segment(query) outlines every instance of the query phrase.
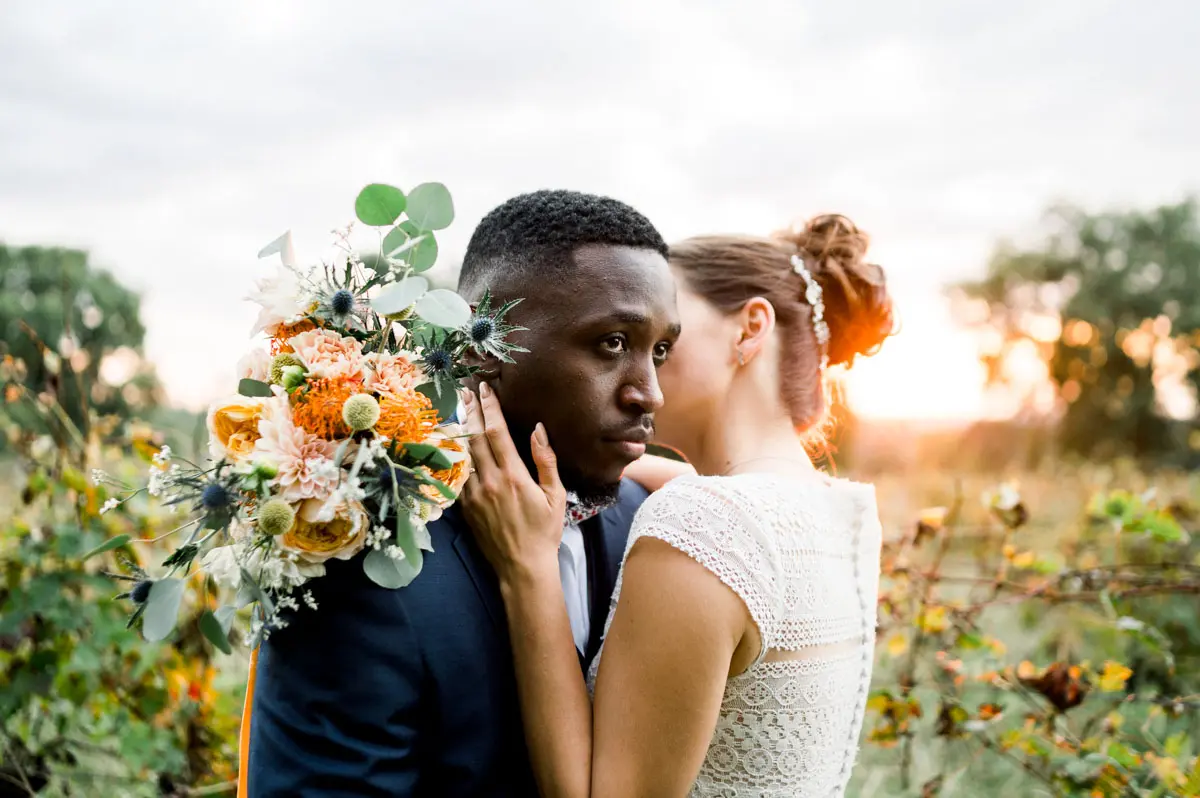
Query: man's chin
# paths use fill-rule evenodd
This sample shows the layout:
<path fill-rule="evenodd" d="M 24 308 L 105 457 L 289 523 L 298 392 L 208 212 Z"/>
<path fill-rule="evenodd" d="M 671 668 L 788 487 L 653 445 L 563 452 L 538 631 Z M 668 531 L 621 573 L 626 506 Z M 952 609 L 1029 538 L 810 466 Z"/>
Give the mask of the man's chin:
<path fill-rule="evenodd" d="M 620 490 L 620 474 L 613 477 L 603 477 L 593 474 L 586 474 L 580 470 L 567 467 L 560 463 L 560 477 L 565 488 L 576 495 L 583 504 L 607 504 L 616 500 Z"/>

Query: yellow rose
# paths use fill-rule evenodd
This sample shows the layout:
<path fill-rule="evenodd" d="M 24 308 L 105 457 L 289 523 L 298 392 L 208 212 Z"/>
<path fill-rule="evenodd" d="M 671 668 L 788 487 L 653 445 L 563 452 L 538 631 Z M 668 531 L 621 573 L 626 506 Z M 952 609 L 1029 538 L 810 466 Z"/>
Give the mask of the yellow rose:
<path fill-rule="evenodd" d="M 332 558 L 346 561 L 362 550 L 365 544 L 368 518 L 362 507 L 356 503 L 328 504 L 320 499 L 308 499 L 298 505 L 295 522 L 292 528 L 277 538 L 281 547 L 285 550 L 294 552 L 309 562 L 320 563 Z"/>
<path fill-rule="evenodd" d="M 207 424 L 210 437 L 210 449 L 214 457 L 223 457 L 235 461 L 246 458 L 253 453 L 255 443 L 259 438 L 258 422 L 263 416 L 267 402 L 266 398 L 253 398 L 240 396 L 215 403 L 210 407 Z"/>

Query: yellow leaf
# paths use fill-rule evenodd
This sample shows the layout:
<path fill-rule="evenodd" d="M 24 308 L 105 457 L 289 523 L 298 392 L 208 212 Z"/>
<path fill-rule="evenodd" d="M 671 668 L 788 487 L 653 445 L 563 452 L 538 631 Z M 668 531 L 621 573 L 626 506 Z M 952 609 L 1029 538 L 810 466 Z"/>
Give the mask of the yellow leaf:
<path fill-rule="evenodd" d="M 1007 651 L 1007 645 L 998 639 L 989 637 L 985 639 L 985 643 L 997 657 L 1003 657 Z"/>
<path fill-rule="evenodd" d="M 948 626 L 948 620 L 946 608 L 942 606 L 934 606 L 926 609 L 920 616 L 918 620 L 919 627 L 926 633 L 935 634 L 945 630 Z"/>
<path fill-rule="evenodd" d="M 1035 554 L 1031 551 L 1025 551 L 1015 556 L 1012 561 L 1014 566 L 1018 568 L 1028 568 L 1035 562 Z"/>
<path fill-rule="evenodd" d="M 1012 560 L 1016 553 L 1016 549 L 1014 545 L 1010 544 L 1005 544 L 1002 551 L 1003 555 L 1006 560 Z"/>
<path fill-rule="evenodd" d="M 889 655 L 893 657 L 899 657 L 907 651 L 908 647 L 908 641 L 906 636 L 901 633 L 895 633 L 887 640 L 886 649 Z"/>
<path fill-rule="evenodd" d="M 1158 757 L 1148 753 L 1147 760 L 1151 762 L 1158 778 L 1164 783 L 1170 786 L 1177 786 L 1185 782 L 1186 778 L 1179 764 L 1173 757 Z"/>
<path fill-rule="evenodd" d="M 1117 692 L 1124 689 L 1127 681 L 1132 674 L 1132 670 L 1116 662 L 1106 661 L 1104 668 L 1099 678 L 1099 687 L 1104 692 Z"/>

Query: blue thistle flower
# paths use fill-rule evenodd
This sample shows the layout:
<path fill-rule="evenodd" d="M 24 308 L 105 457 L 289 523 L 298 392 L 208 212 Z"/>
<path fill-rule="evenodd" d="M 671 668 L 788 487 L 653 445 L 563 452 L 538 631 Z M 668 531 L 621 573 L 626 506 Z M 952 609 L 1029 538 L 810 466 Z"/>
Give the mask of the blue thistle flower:
<path fill-rule="evenodd" d="M 225 509 L 230 504 L 232 499 L 229 492 L 223 485 L 214 482 L 207 485 L 203 490 L 201 496 L 201 505 L 206 509 L 215 511 Z"/>
<path fill-rule="evenodd" d="M 353 293 L 346 289 L 340 289 L 333 294 L 330 303 L 331 309 L 336 316 L 346 316 L 354 309 L 355 299 Z"/>

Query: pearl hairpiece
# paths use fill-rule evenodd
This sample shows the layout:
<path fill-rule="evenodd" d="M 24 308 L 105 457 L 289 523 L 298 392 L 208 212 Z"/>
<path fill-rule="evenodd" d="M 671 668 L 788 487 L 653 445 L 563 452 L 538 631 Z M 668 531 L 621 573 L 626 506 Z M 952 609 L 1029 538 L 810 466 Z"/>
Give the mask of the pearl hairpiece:
<path fill-rule="evenodd" d="M 822 288 L 806 266 L 800 255 L 792 255 L 791 260 L 793 271 L 802 278 L 805 284 L 805 297 L 812 309 L 812 318 L 815 335 L 821 351 L 821 361 L 820 366 L 823 371 L 828 366 L 828 356 L 827 347 L 830 335 L 829 328 L 824 318 L 824 308 Z"/>

